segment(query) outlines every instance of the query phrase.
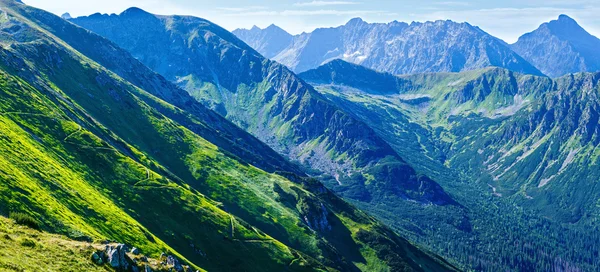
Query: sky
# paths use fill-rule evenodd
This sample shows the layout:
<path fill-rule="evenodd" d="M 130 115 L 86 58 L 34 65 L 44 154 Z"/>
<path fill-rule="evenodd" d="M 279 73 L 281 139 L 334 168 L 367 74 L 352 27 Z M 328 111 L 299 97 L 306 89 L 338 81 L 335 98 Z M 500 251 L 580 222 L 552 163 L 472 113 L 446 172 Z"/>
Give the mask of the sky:
<path fill-rule="evenodd" d="M 453 0 L 447 1 L 439 0 L 266 0 L 243 1 L 239 0 L 66 0 L 22 0 L 28 4 L 60 15 L 68 11 L 73 17 L 89 15 L 97 12 L 104 13 L 120 13 L 130 7 L 138 7 L 155 14 L 172 15 L 193 15 L 207 19 L 229 30 L 240 28 L 250 28 L 255 25 L 264 28 L 271 24 L 276 24 L 292 34 L 308 32 L 320 27 L 332 27 L 345 24 L 351 18 L 360 17 L 369 22 L 389 22 L 394 20 L 406 22 L 440 20 L 448 19 L 459 22 L 468 22 L 481 28 L 489 33 L 510 43 L 514 42 L 523 34 L 535 30 L 540 24 L 557 18 L 561 14 L 566 14 L 578 21 L 580 25 L 593 35 L 600 37 L 600 0 Z"/>

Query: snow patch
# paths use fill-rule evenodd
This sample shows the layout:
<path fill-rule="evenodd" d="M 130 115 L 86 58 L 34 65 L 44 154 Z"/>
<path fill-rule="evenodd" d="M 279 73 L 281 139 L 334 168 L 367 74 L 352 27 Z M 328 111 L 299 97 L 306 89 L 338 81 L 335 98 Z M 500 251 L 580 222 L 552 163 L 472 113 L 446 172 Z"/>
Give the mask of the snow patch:
<path fill-rule="evenodd" d="M 364 60 L 369 56 L 365 55 L 359 51 L 356 51 L 356 52 L 349 54 L 347 53 L 343 55 L 343 57 L 345 60 L 349 60 L 353 62 L 359 63 L 364 61 Z"/>

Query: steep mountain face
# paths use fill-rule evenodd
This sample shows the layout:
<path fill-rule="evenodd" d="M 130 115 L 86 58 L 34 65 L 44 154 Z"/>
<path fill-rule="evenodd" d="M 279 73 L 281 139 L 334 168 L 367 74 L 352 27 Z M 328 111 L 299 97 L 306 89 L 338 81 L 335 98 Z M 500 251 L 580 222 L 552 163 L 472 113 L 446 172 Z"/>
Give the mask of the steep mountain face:
<path fill-rule="evenodd" d="M 130 55 L 107 40 L 48 13 L 25 5 L 17 1 L 1 0 L 0 32 L 0 200 L 0 214 L 17 212 L 29 215 L 40 229 L 65 234 L 74 239 L 91 240 L 114 240 L 134 246 L 151 257 L 159 257 L 163 251 L 198 270 L 223 271 L 297 271 L 336 270 L 341 271 L 372 270 L 376 267 L 393 270 L 446 270 L 451 268 L 415 247 L 372 219 L 341 200 L 323 187 L 318 181 L 294 174 L 295 167 L 284 173 L 286 161 L 278 164 L 268 161 L 284 159 L 277 157 L 263 159 L 268 172 L 250 163 L 250 152 L 226 146 L 236 142 L 226 140 L 232 132 L 249 141 L 249 148 L 268 148 L 263 145 L 252 147 L 252 138 L 188 97 L 186 93 L 143 66 Z M 166 99 L 181 103 L 181 107 L 167 103 Z M 203 136 L 211 135 L 214 143 Z"/>
<path fill-rule="evenodd" d="M 238 29 L 232 32 L 235 35 L 241 39 L 247 44 L 262 54 L 265 58 L 272 58 L 287 47 L 293 41 L 293 36 L 282 29 L 275 25 L 271 25 L 263 30 L 255 26 L 250 29 Z"/>
<path fill-rule="evenodd" d="M 517 258 L 522 261 L 510 263 L 494 261 L 484 254 L 460 248 L 456 250 L 477 259 L 469 269 L 492 269 L 545 270 L 559 259 L 566 265 L 586 270 L 598 265 L 593 259 L 585 260 L 567 257 L 577 251 L 588 252 L 599 236 L 596 219 L 600 211 L 597 206 L 598 151 L 600 74 L 596 73 L 583 73 L 555 79 L 520 74 L 498 68 L 458 73 L 423 74 L 398 77 L 395 84 L 390 74 L 378 73 L 353 64 L 337 61 L 300 75 L 340 108 L 363 120 L 369 120 L 370 126 L 396 150 L 405 156 L 408 162 L 446 185 L 444 176 L 463 178 L 471 184 L 469 189 L 461 185 L 446 186 L 459 202 L 466 205 L 473 231 L 458 234 L 449 229 L 437 230 L 453 237 L 462 236 L 500 246 L 489 248 L 495 257 L 507 254 L 503 250 L 512 251 L 506 259 Z M 537 259 L 538 254 L 521 253 L 512 243 L 502 244 L 492 238 L 505 232 L 504 225 L 511 225 L 511 237 L 547 254 L 545 258 Z M 491 219 L 489 212 L 501 207 L 502 218 Z M 435 242 L 425 242 L 433 247 L 448 240 L 434 238 Z M 520 210 L 530 210 L 529 214 L 512 217 Z M 461 254 L 445 254 L 448 259 L 461 258 Z M 566 231 L 559 226 L 567 222 L 571 228 Z M 539 238 L 560 236 L 558 243 L 552 239 Z M 477 194 L 490 194 L 489 198 L 478 198 Z M 464 195 L 458 191 L 471 190 Z M 472 190 L 479 186 L 483 190 Z M 497 224 L 487 224 L 491 220 Z"/>
<path fill-rule="evenodd" d="M 571 73 L 600 71 L 600 54 L 598 54 L 598 48 L 600 48 L 600 39 L 590 34 L 585 30 L 574 20 L 566 15 L 561 15 L 558 19 L 541 25 L 538 29 L 530 33 L 521 36 L 517 42 L 510 47 L 537 67 L 544 73 L 552 77 L 559 77 Z"/>
<path fill-rule="evenodd" d="M 296 72 L 302 72 L 313 69 L 334 59 L 341 59 L 377 70 L 397 74 L 407 74 L 429 72 L 457 72 L 495 66 L 529 74 L 541 75 L 540 71 L 511 50 L 505 43 L 478 28 L 465 23 L 457 23 L 450 21 L 440 21 L 408 24 L 395 21 L 387 24 L 369 24 L 357 17 L 341 27 L 317 29 L 311 33 L 305 33 L 295 36 L 292 42 L 272 59 L 284 64 Z M 246 40 L 249 36 L 239 35 L 241 39 L 252 44 L 253 39 Z M 263 53 L 258 47 L 254 48 Z"/>
<path fill-rule="evenodd" d="M 380 138 L 366 124 L 351 117 L 331 104 L 311 87 L 282 65 L 266 59 L 229 32 L 203 19 L 191 17 L 152 15 L 141 10 L 132 8 L 119 15 L 95 15 L 74 19 L 73 22 L 104 36 L 131 52 L 138 59 L 167 78 L 177 83 L 198 100 L 211 107 L 286 156 L 301 163 L 325 180 L 330 187 L 349 198 L 365 202 L 386 198 L 397 198 L 414 200 L 422 203 L 449 204 L 454 202 L 438 184 L 409 167 L 388 144 Z"/>

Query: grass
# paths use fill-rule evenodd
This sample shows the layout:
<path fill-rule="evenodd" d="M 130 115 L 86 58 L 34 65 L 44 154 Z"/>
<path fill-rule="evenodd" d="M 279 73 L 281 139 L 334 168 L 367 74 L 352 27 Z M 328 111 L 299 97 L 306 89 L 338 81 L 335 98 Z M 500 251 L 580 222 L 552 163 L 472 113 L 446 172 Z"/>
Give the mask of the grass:
<path fill-rule="evenodd" d="M 63 236 L 50 234 L 17 225 L 10 220 L 4 217 L 0 217 L 0 270 L 15 271 L 112 271 L 105 267 L 95 265 L 90 261 L 89 257 L 96 248 L 100 246 L 84 242 L 73 241 Z"/>

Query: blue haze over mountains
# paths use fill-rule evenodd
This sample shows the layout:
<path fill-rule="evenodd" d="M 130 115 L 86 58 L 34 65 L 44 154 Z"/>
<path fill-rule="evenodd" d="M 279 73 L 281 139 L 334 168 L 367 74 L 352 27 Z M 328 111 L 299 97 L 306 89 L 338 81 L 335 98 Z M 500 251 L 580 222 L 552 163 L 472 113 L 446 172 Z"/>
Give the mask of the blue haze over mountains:
<path fill-rule="evenodd" d="M 359 18 L 352 19 L 345 25 L 333 28 L 319 28 L 312 32 L 293 36 L 273 24 L 267 28 L 237 29 L 233 33 L 264 55 L 289 67 L 296 72 L 302 72 L 313 69 L 334 59 L 341 59 L 379 71 L 400 74 L 439 72 L 458 72 L 478 69 L 490 66 L 497 66 L 521 73 L 554 77 L 577 72 L 596 71 L 600 69 L 600 56 L 596 53 L 600 45 L 600 39 L 588 33 L 571 18 L 566 15 L 561 15 L 558 20 L 542 24 L 539 29 L 522 36 L 517 43 L 511 45 L 468 23 L 457 23 L 452 21 L 414 22 L 410 24 L 394 21 L 386 24 L 380 23 L 368 23 Z"/>

